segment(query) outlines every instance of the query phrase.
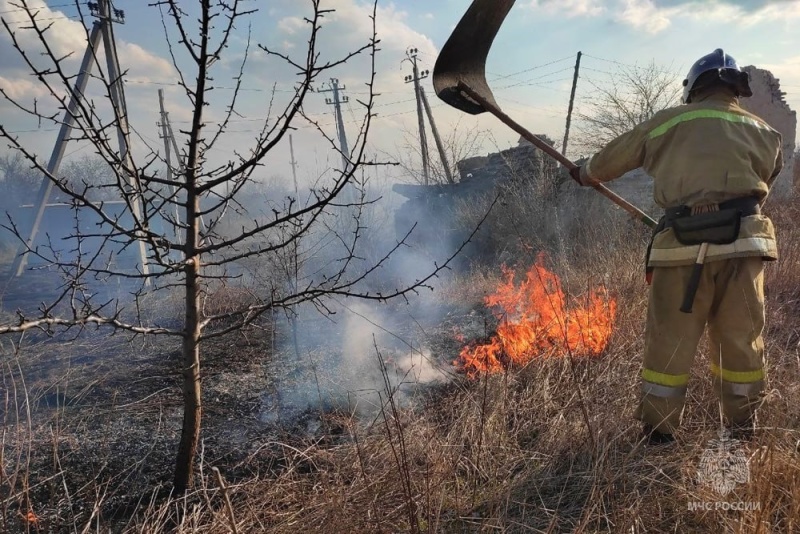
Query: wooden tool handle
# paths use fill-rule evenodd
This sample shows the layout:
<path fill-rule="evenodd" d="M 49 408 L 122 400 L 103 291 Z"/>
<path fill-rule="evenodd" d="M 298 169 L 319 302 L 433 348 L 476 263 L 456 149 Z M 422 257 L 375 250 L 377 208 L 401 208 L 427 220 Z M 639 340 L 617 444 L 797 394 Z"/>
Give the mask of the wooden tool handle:
<path fill-rule="evenodd" d="M 496 106 L 484 98 L 465 83 L 461 82 L 457 88 L 461 90 L 508 126 L 518 133 L 524 138 L 538 148 L 558 161 L 569 170 L 576 169 L 577 165 L 565 156 L 517 123 Z M 631 216 L 652 228 L 656 228 L 657 222 L 642 211 L 600 183 L 592 185 L 592 187 L 629 213 Z"/>
<path fill-rule="evenodd" d="M 688 283 L 684 294 L 684 298 L 679 311 L 686 313 L 692 313 L 693 304 L 699 285 L 704 265 L 704 263 L 708 247 L 708 243 L 702 243 Z"/>

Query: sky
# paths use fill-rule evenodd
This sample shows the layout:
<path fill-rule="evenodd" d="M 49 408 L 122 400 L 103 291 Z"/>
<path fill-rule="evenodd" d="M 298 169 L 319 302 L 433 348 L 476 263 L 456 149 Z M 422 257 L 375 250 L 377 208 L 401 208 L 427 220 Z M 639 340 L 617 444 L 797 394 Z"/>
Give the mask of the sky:
<path fill-rule="evenodd" d="M 660 0 L 517 0 L 496 38 L 486 63 L 486 77 L 502 110 L 531 131 L 559 140 L 563 137 L 576 54 L 582 52 L 574 114 L 579 114 L 593 95 L 593 86 L 605 84 L 623 68 L 652 64 L 675 76 L 676 90 L 694 60 L 721 47 L 742 65 L 769 69 L 779 80 L 791 109 L 800 109 L 800 1 Z M 234 36 L 213 69 L 215 88 L 207 114 L 210 125 L 223 118 L 243 61 L 246 57 L 235 116 L 209 159 L 220 162 L 249 146 L 266 117 L 271 121 L 296 84 L 296 70 L 266 54 L 259 45 L 294 58 L 302 58 L 307 46 L 311 0 L 248 0 L 247 6 L 258 11 L 239 22 Z M 412 85 L 403 79 L 412 72 L 408 50 L 415 47 L 419 69 L 432 71 L 439 51 L 471 2 L 467 0 L 378 0 L 375 25 L 380 43 L 375 62 L 375 117 L 367 139 L 366 154 L 379 161 L 411 157 L 408 144 L 417 142 L 417 109 Z M 190 114 L 189 100 L 178 85 L 178 66 L 189 79 L 194 75 L 168 21 L 166 35 L 159 9 L 146 0 L 115 0 L 114 7 L 125 11 L 125 23 L 114 25 L 119 58 L 125 77 L 125 90 L 137 151 L 164 149 L 160 138 L 158 89 L 164 89 L 166 107 L 181 145 Z M 40 20 L 54 24 L 48 34 L 53 49 L 64 58 L 62 69 L 76 73 L 85 49 L 86 33 L 73 0 L 0 0 L 0 15 L 36 64 L 41 61 L 35 33 L 25 30 L 19 5 L 25 1 L 39 12 Z M 373 4 L 363 0 L 320 0 L 326 12 L 317 44 L 321 61 L 335 60 L 369 42 Z M 449 107 L 435 96 L 430 75 L 421 81 L 442 137 L 450 137 L 455 132 L 480 132 L 481 155 L 516 145 L 519 136 L 488 114 L 472 116 Z M 349 100 L 341 107 L 350 148 L 357 145 L 372 60 L 363 53 L 329 72 L 315 85 L 318 90 L 330 89 L 330 78 L 336 78 Z M 0 89 L 21 102 L 48 110 L 47 95 L 13 47 L 8 31 L 0 31 Z M 291 137 L 299 182 L 310 183 L 326 170 L 340 165 L 340 158 L 308 122 L 297 122 Z M 39 154 L 49 157 L 58 131 L 51 122 L 34 120 L 6 101 L 0 99 L 0 124 Z M 319 91 L 309 95 L 303 111 L 331 138 L 337 136 L 332 106 L 326 103 L 333 93 Z M 265 161 L 261 179 L 290 179 L 292 170 L 288 135 Z M 68 159 L 92 152 L 75 141 L 67 149 Z M 402 168 L 387 169 L 394 181 L 408 180 Z M 190 20 L 198 2 L 180 1 Z M 167 35 L 172 42 L 175 62 L 171 56 Z M 436 150 L 429 130 L 430 150 Z"/>

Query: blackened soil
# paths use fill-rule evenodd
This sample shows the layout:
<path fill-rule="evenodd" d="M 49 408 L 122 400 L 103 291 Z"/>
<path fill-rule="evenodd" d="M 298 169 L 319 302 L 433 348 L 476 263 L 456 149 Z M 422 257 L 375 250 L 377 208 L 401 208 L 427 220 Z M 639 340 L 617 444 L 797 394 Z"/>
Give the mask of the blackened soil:
<path fill-rule="evenodd" d="M 164 498 L 170 490 L 183 413 L 182 409 L 180 337 L 168 336 L 132 339 L 99 331 L 73 335 L 25 337 L 18 346 L 7 340 L 0 345 L 2 376 L 0 410 L 3 426 L 0 531 L 22 531 L 35 526 L 46 533 L 80 531 L 93 514 L 121 529 L 154 499 Z M 278 429 L 259 421 L 260 396 L 270 378 L 264 370 L 271 356 L 271 332 L 254 329 L 208 341 L 204 347 L 203 386 L 203 427 L 198 461 L 209 471 L 212 466 L 219 467 L 229 482 L 249 475 L 255 470 L 270 469 L 274 463 L 260 446 L 274 437 Z M 36 515 L 35 525 L 25 518 L 30 510 Z M 260 450 L 261 466 L 252 457 L 255 450 Z"/>

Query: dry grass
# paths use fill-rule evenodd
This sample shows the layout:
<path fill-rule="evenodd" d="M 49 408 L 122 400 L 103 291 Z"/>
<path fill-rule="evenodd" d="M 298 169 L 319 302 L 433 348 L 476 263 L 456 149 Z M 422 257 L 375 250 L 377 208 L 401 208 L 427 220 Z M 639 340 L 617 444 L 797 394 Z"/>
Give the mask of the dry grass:
<path fill-rule="evenodd" d="M 563 278 L 566 289 L 579 293 L 590 283 L 604 283 L 619 301 L 616 329 L 605 355 L 590 360 L 536 359 L 523 368 L 469 380 L 465 378 L 420 392 L 414 407 L 396 407 L 390 389 L 383 391 L 384 409 L 375 420 L 361 422 L 342 414 L 325 414 L 323 424 L 327 432 L 312 440 L 293 437 L 261 443 L 240 465 L 250 466 L 246 475 L 225 473 L 229 466 L 205 457 L 195 491 L 181 499 L 168 499 L 154 490 L 120 519 L 99 518 L 91 502 L 68 524 L 46 526 L 64 532 L 93 532 L 96 525 L 122 532 L 321 532 L 610 532 L 643 533 L 704 532 L 769 533 L 800 532 L 800 383 L 797 379 L 800 369 L 800 230 L 794 223 L 800 214 L 795 206 L 775 205 L 770 209 L 779 231 L 782 260 L 767 269 L 768 303 L 767 350 L 770 394 L 760 414 L 756 437 L 742 448 L 749 459 L 750 479 L 723 497 L 696 479 L 700 457 L 719 428 L 715 398 L 701 353 L 694 368 L 685 420 L 675 445 L 665 448 L 645 447 L 639 440 L 639 428 L 631 416 L 638 397 L 638 378 L 647 295 L 643 277 L 643 234 L 623 218 L 613 218 L 606 224 L 589 224 L 580 243 L 548 258 L 551 267 Z M 7 418 L 2 446 L 2 488 L 48 483 L 28 476 L 25 449 L 11 444 L 12 437 L 25 443 L 26 415 L 10 405 L 5 413 L 16 413 L 14 422 Z M 497 281 L 496 271 L 484 269 L 454 280 L 441 294 L 447 302 L 478 303 Z M 7 530 L 38 531 L 22 517 L 31 502 L 21 493 L 11 500 L 1 495 Z M 757 510 L 714 509 L 713 502 L 757 503 Z M 533 258 L 520 246 L 513 257 L 522 266 Z M 69 486 L 58 481 L 52 493 L 65 498 Z M 710 510 L 688 510 L 692 502 L 712 502 Z M 19 391 L 5 395 L 7 404 L 21 397 Z M 219 479 L 211 467 L 219 467 L 227 480 Z M 62 448 L 53 446 L 54 459 Z M 445 362 L 454 355 L 440 355 Z"/>
<path fill-rule="evenodd" d="M 643 446 L 638 439 L 638 426 L 629 417 L 638 397 L 638 373 L 646 295 L 641 264 L 640 236 L 624 221 L 616 220 L 611 227 L 594 226 L 583 250 L 572 249 L 573 258 L 554 258 L 568 286 L 585 284 L 586 274 L 611 286 L 620 302 L 617 330 L 606 354 L 595 360 L 578 362 L 576 375 L 564 360 L 538 360 L 521 369 L 451 385 L 431 395 L 424 410 L 384 414 L 385 420 L 367 429 L 345 420 L 349 438 L 336 446 L 309 446 L 305 449 L 285 449 L 287 465 L 279 474 L 254 478 L 233 490 L 234 507 L 238 510 L 239 529 L 270 532 L 475 532 L 800 532 L 800 460 L 798 456 L 798 386 L 797 317 L 800 257 L 800 232 L 787 223 L 794 214 L 782 211 L 775 222 L 780 226 L 785 216 L 781 245 L 783 261 L 769 269 L 770 305 L 769 357 L 772 394 L 762 413 L 758 435 L 745 449 L 750 460 L 750 481 L 723 498 L 696 480 L 699 458 L 718 428 L 712 383 L 697 364 L 685 423 L 676 446 L 658 451 Z M 477 271 L 469 281 L 458 280 L 444 294 L 451 298 L 475 302 L 496 282 L 492 272 Z M 224 531 L 225 516 L 221 502 L 185 531 Z M 689 502 L 754 502 L 760 509 L 741 511 L 721 510 L 689 511 Z M 580 391 L 590 415 L 588 428 L 582 415 Z"/>

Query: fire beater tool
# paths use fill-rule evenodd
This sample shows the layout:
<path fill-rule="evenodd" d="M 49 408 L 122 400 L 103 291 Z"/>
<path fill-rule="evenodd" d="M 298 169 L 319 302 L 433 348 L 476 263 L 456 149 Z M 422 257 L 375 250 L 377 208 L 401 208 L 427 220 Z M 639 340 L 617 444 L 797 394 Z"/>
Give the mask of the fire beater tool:
<path fill-rule="evenodd" d="M 438 97 L 448 104 L 464 112 L 475 115 L 488 111 L 535 146 L 556 160 L 569 170 L 575 170 L 578 166 L 555 149 L 531 133 L 503 112 L 497 104 L 485 77 L 485 63 L 493 41 L 515 0 L 474 0 L 443 47 L 436 61 L 433 72 L 433 84 Z M 656 221 L 641 210 L 600 183 L 591 186 L 634 217 L 653 229 L 657 225 Z"/>

